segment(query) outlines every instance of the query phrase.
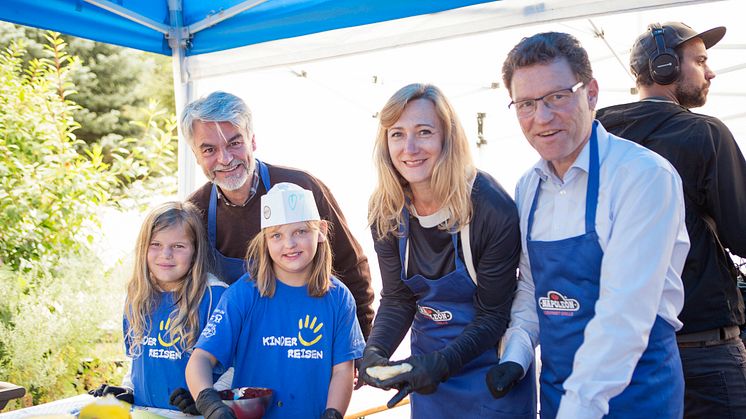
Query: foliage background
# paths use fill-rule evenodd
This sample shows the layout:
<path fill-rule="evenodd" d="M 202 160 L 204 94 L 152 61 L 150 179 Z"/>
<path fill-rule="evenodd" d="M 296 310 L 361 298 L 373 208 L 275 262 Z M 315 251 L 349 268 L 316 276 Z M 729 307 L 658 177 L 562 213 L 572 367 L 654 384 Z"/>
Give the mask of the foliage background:
<path fill-rule="evenodd" d="M 119 383 L 125 367 L 121 339 L 121 318 L 128 267 L 122 262 L 107 267 L 92 247 L 103 234 L 100 218 L 105 211 L 143 208 L 149 196 L 174 194 L 176 186 L 176 129 L 169 67 L 155 55 L 0 23 L 0 226 L 0 356 L 0 379 L 27 387 L 27 397 L 9 408 L 36 404 L 83 392 L 105 381 Z"/>
<path fill-rule="evenodd" d="M 65 35 L 60 35 L 67 44 L 66 52 L 80 60 L 79 65 L 71 70 L 71 82 L 76 86 L 75 102 L 81 106 L 74 113 L 74 118 L 81 126 L 76 132 L 76 137 L 90 144 L 95 142 L 114 143 L 117 139 L 140 135 L 141 129 L 130 124 L 134 120 L 138 120 L 141 109 L 147 106 L 149 101 L 155 100 L 170 114 L 174 113 L 173 87 L 170 58 Z M 0 22 L 0 46 L 8 46 L 14 41 L 23 43 L 25 52 L 22 58 L 26 63 L 34 58 L 50 58 L 50 52 L 44 47 L 47 43 L 43 30 Z"/>

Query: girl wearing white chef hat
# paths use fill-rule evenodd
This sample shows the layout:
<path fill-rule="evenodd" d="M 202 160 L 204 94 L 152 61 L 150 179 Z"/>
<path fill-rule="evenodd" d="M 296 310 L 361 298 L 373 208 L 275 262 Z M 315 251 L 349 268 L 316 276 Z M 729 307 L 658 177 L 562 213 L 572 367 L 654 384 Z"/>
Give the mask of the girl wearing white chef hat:
<path fill-rule="evenodd" d="M 232 411 L 223 404 L 218 393 L 212 387 L 210 370 L 218 364 L 235 367 L 233 387 L 266 387 L 274 391 L 272 404 L 265 413 L 266 418 L 295 417 L 314 418 L 342 418 L 351 397 L 353 377 L 353 360 L 361 356 L 364 342 L 355 314 L 355 302 L 346 287 L 332 275 L 332 254 L 327 234 L 330 227 L 327 221 L 321 220 L 312 192 L 291 183 L 275 184 L 261 199 L 262 208 L 261 219 L 262 232 L 253 239 L 248 248 L 249 271 L 226 292 L 201 336 L 187 369 L 187 381 L 201 413 L 208 419 L 234 417 Z"/>

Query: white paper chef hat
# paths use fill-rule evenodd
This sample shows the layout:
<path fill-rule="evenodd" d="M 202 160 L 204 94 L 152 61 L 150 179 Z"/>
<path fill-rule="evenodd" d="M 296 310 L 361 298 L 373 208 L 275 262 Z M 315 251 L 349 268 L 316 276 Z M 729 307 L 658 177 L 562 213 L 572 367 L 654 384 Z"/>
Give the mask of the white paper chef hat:
<path fill-rule="evenodd" d="M 302 188 L 296 184 L 284 182 L 274 185 L 269 192 L 261 197 L 262 211 L 261 229 L 273 226 L 313 220 L 320 220 L 319 213 L 312 192 Z"/>

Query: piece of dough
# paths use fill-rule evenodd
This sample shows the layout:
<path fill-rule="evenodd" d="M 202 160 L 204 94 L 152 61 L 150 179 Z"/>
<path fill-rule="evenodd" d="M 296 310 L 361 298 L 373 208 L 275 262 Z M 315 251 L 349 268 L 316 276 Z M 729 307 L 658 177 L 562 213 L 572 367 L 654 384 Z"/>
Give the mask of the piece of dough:
<path fill-rule="evenodd" d="M 410 371 L 413 369 L 412 365 L 407 363 L 400 364 L 389 366 L 375 366 L 366 368 L 366 373 L 370 376 L 379 380 L 386 380 L 388 379 Z"/>

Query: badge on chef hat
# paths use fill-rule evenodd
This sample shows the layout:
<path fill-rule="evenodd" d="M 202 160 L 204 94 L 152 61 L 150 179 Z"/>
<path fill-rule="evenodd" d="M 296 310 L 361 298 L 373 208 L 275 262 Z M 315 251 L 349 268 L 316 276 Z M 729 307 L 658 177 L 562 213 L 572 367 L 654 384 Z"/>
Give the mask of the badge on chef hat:
<path fill-rule="evenodd" d="M 304 221 L 320 220 L 320 218 L 312 192 L 302 188 L 296 184 L 284 182 L 274 185 L 269 192 L 261 197 L 262 211 L 261 229 L 273 226 L 287 224 Z"/>

